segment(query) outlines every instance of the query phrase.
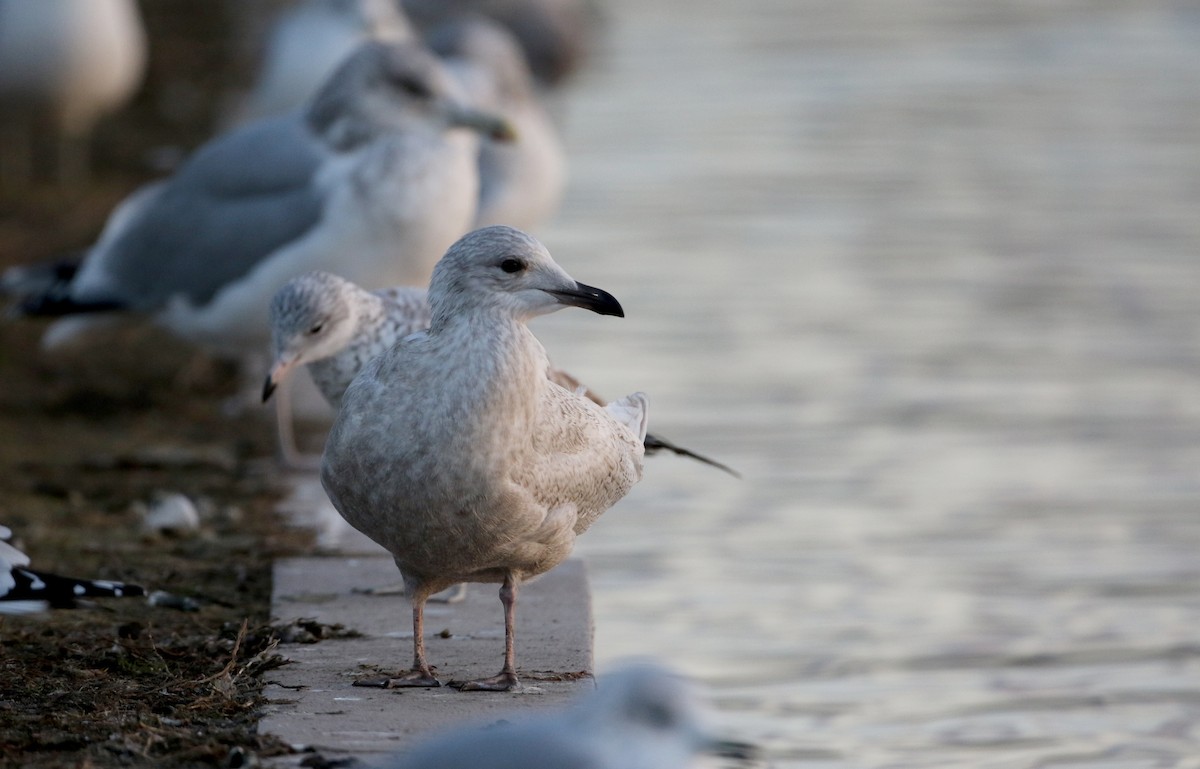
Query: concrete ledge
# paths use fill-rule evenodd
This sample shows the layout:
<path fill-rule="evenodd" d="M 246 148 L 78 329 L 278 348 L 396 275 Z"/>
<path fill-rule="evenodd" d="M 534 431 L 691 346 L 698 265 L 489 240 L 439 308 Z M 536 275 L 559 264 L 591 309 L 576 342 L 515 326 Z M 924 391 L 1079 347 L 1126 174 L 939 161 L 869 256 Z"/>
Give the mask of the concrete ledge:
<path fill-rule="evenodd" d="M 411 661 L 411 614 L 406 596 L 368 596 L 352 590 L 397 583 L 400 575 L 389 556 L 284 559 L 275 563 L 272 614 L 280 622 L 308 618 L 358 631 L 363 637 L 280 646 L 280 652 L 294 662 L 270 673 L 264 694 L 270 703 L 258 727 L 261 733 L 273 734 L 292 745 L 313 747 L 329 758 L 355 757 L 370 766 L 401 749 L 419 735 L 463 721 L 507 718 L 523 710 L 560 706 L 593 681 L 575 674 L 593 669 L 593 629 L 585 566 L 575 558 L 520 589 L 517 613 L 517 663 L 524 690 L 517 693 L 462 693 L 449 688 L 388 690 L 352 687 L 353 680 L 376 669 L 391 672 L 407 668 Z M 496 585 L 471 584 L 465 601 L 453 605 L 429 603 L 426 612 L 426 641 L 429 658 L 443 683 L 455 679 L 492 675 L 500 669 L 503 653 L 503 616 Z"/>

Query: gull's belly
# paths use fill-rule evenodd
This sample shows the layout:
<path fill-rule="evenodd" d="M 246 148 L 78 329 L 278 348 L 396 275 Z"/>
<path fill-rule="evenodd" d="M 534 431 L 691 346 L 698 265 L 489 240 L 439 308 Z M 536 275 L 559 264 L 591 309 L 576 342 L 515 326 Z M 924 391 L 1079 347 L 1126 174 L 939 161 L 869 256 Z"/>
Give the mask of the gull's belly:
<path fill-rule="evenodd" d="M 451 482 L 443 493 L 428 496 L 429 487 L 406 486 L 414 492 L 375 494 L 354 489 L 344 489 L 342 512 L 347 522 L 391 552 L 406 575 L 461 581 L 500 581 L 508 569 L 522 576 L 542 573 L 569 556 L 574 534 L 568 531 L 567 544 L 563 544 L 562 530 L 545 526 L 548 511 L 500 480 L 484 491 L 478 478 L 468 482 Z M 479 488 L 479 496 L 455 495 L 453 489 Z"/>

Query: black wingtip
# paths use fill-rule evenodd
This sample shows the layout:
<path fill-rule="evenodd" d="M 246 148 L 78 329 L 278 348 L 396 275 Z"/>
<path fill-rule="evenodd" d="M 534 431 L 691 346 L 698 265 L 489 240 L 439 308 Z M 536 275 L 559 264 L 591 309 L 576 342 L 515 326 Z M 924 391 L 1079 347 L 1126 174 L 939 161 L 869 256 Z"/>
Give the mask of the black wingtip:
<path fill-rule="evenodd" d="M 82 252 L 62 258 L 29 264 L 17 265 L 9 268 L 0 275 L 0 295 L 20 300 L 30 297 L 45 295 L 66 295 L 69 285 L 76 275 L 83 256 Z"/>
<path fill-rule="evenodd" d="M 272 377 L 268 375 L 264 383 L 262 391 L 262 402 L 265 404 L 271 397 L 277 386 Z"/>
<path fill-rule="evenodd" d="M 73 608 L 77 598 L 108 597 L 118 598 L 143 596 L 147 593 L 142 586 L 130 583 L 69 577 L 17 567 L 10 572 L 14 585 L 0 599 L 6 601 L 43 601 L 53 608 Z"/>
<path fill-rule="evenodd" d="M 21 315 L 33 317 L 58 317 L 70 315 L 121 311 L 127 308 L 124 303 L 112 300 L 80 302 L 58 292 L 52 291 L 44 294 L 27 297 L 17 305 L 18 311 Z"/>
<path fill-rule="evenodd" d="M 718 469 L 740 480 L 742 476 L 739 472 L 722 463 L 688 449 L 679 446 L 659 436 L 647 433 L 644 440 L 645 449 L 647 454 L 652 454 L 662 450 L 668 451 L 677 455 L 690 458 Z"/>
<path fill-rule="evenodd" d="M 54 317 L 74 314 L 115 311 L 127 309 L 125 302 L 109 299 L 81 301 L 72 296 L 72 286 L 78 272 L 82 255 L 74 255 L 70 258 L 13 267 L 5 271 L 0 277 L 0 294 L 9 299 L 11 314 L 22 316 L 45 316 Z"/>

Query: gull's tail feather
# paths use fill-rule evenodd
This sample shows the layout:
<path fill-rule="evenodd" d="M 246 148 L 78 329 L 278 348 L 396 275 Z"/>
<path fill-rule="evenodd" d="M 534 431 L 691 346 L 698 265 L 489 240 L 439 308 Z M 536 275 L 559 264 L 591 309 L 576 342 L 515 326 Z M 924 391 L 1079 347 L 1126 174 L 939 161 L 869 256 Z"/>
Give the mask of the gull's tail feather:
<path fill-rule="evenodd" d="M 724 464 L 686 448 L 677 445 L 668 440 L 653 434 L 646 434 L 644 440 L 645 450 L 648 455 L 664 450 L 680 456 L 688 457 L 721 470 L 737 478 L 741 478 L 741 474 Z"/>
<path fill-rule="evenodd" d="M 639 441 L 645 440 L 648 422 L 648 400 L 644 393 L 636 392 L 632 394 L 611 402 L 605 406 L 605 410 L 617 421 L 625 426 L 637 436 Z"/>
<path fill-rule="evenodd" d="M 11 570 L 7 576 L 12 583 L 0 596 L 0 614 L 20 614 L 31 613 L 37 605 L 54 608 L 74 608 L 77 599 L 87 597 L 132 597 L 145 595 L 145 589 L 138 585 L 120 582 L 72 578 L 17 567 Z"/>

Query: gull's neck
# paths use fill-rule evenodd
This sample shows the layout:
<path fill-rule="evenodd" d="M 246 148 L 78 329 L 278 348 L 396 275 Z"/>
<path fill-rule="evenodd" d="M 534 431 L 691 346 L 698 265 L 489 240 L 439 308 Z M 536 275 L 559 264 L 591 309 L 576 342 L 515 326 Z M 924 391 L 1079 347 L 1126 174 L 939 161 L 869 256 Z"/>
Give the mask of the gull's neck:
<path fill-rule="evenodd" d="M 388 315 L 386 306 L 383 298 L 358 286 L 353 286 L 349 300 L 354 303 L 356 310 L 354 314 L 354 331 L 346 349 L 355 349 L 368 345 L 379 336 L 381 330 L 386 323 Z"/>
<path fill-rule="evenodd" d="M 349 327 L 341 346 L 321 358 L 309 361 L 308 366 L 314 381 L 326 399 L 335 409 L 339 407 L 345 389 L 366 360 L 376 353 L 387 315 L 385 304 L 381 298 L 354 285 L 349 284 L 343 287 L 343 299 L 347 304 L 348 317 L 346 322 Z"/>
<path fill-rule="evenodd" d="M 546 380 L 545 373 L 549 365 L 544 348 L 523 321 L 514 317 L 508 308 L 484 305 L 450 311 L 443 307 L 436 307 L 430 334 L 444 350 L 458 360 L 468 360 L 475 375 L 467 380 L 466 387 L 478 390 L 480 398 L 501 408 L 519 409 L 531 417 L 538 398 L 539 385 Z"/>

